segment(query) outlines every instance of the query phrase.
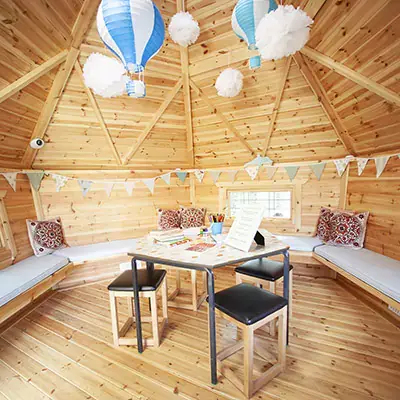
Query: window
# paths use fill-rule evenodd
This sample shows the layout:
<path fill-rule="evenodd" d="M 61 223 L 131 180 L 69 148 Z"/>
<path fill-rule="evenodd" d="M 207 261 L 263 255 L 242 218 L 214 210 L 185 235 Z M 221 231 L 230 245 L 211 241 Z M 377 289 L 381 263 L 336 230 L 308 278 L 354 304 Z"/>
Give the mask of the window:
<path fill-rule="evenodd" d="M 292 192 L 288 190 L 286 191 L 229 191 L 229 209 L 230 217 L 235 217 L 243 206 L 250 204 L 259 203 L 265 207 L 265 211 L 264 218 L 278 218 L 289 219 L 291 218 L 292 200 Z"/>

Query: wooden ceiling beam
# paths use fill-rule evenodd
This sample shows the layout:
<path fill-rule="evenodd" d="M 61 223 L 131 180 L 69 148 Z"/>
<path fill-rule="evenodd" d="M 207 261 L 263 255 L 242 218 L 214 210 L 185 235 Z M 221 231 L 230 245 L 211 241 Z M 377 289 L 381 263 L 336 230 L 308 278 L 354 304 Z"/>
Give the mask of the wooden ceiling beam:
<path fill-rule="evenodd" d="M 254 157 L 256 154 L 252 148 L 248 143 L 241 135 L 237 130 L 227 119 L 216 107 L 212 102 L 194 82 L 190 78 L 190 85 L 196 94 L 204 100 L 210 110 L 212 114 L 216 115 L 223 123 L 226 127 L 241 143 Z"/>
<path fill-rule="evenodd" d="M 262 154 L 264 157 L 267 153 L 269 145 L 275 126 L 276 120 L 280 106 L 280 105 L 285 87 L 292 60 L 292 57 L 288 57 L 285 64 L 283 76 L 278 88 L 278 93 L 275 102 L 273 112 L 266 136 Z"/>
<path fill-rule="evenodd" d="M 53 114 L 58 104 L 58 102 L 66 85 L 79 54 L 79 48 L 89 27 L 101 0 L 85 0 L 83 4 L 73 27 L 71 35 L 71 47 L 64 63 L 59 69 L 54 80 L 36 125 L 31 135 L 30 141 L 35 138 L 43 138 L 49 125 Z M 31 167 L 37 154 L 38 150 L 30 148 L 29 144 L 22 158 L 22 166 L 25 168 Z"/>
<path fill-rule="evenodd" d="M 82 84 L 88 97 L 100 126 L 101 130 L 102 130 L 111 149 L 115 159 L 118 165 L 122 165 L 121 159 L 114 143 L 111 135 L 106 125 L 102 114 L 100 110 L 96 100 L 90 88 L 87 87 L 85 83 L 82 68 L 78 59 L 75 64 L 75 68 L 80 78 Z"/>
<path fill-rule="evenodd" d="M 304 55 L 348 79 L 383 98 L 389 102 L 394 104 L 400 107 L 400 97 L 398 94 L 382 85 L 350 68 L 315 50 L 306 46 L 300 51 Z"/>
<path fill-rule="evenodd" d="M 315 73 L 304 57 L 300 53 L 296 53 L 293 57 L 302 74 L 314 93 L 320 103 L 332 125 L 338 138 L 348 153 L 352 155 L 355 155 L 354 147 L 350 136 L 339 115 L 331 103 L 325 90 Z"/>
<path fill-rule="evenodd" d="M 151 131 L 165 111 L 175 97 L 178 92 L 181 88 L 183 83 L 183 78 L 180 78 L 173 88 L 164 100 L 144 131 L 139 136 L 135 143 L 128 152 L 123 161 L 123 164 L 126 165 L 132 157 L 133 157 L 140 147 L 150 134 Z"/>
<path fill-rule="evenodd" d="M 1 90 L 0 91 L 0 103 L 4 101 L 25 87 L 53 69 L 66 60 L 68 54 L 68 50 L 64 50 L 59 53 L 53 57 L 43 63 L 14 82 L 10 84 Z"/>

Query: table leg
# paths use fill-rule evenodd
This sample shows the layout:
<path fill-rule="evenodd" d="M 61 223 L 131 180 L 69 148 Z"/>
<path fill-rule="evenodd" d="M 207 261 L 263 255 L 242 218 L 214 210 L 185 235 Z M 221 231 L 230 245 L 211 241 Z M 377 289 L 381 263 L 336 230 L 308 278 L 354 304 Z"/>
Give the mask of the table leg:
<path fill-rule="evenodd" d="M 215 311 L 215 302 L 214 279 L 214 275 L 212 270 L 207 269 L 206 271 L 208 276 L 208 288 L 209 314 L 209 335 L 210 357 L 211 379 L 212 384 L 217 384 L 217 369 L 216 346 L 216 334 Z"/>
<path fill-rule="evenodd" d="M 290 251 L 286 250 L 283 252 L 284 260 L 284 271 L 283 290 L 284 298 L 288 300 L 289 303 L 289 275 L 290 265 L 289 256 L 289 252 Z M 287 310 L 287 344 L 289 344 L 289 305 L 288 303 Z"/>
<path fill-rule="evenodd" d="M 140 310 L 139 295 L 139 291 L 137 279 L 137 263 L 136 259 L 132 258 L 131 263 L 132 273 L 133 293 L 135 312 L 137 343 L 138 352 L 141 353 L 143 352 L 143 343 L 142 336 L 141 321 Z"/>

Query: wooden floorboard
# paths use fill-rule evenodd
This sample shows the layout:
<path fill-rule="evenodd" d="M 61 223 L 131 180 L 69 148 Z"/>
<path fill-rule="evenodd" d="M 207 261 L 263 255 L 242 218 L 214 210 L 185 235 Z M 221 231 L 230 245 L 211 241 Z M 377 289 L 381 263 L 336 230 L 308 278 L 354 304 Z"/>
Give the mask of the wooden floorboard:
<path fill-rule="evenodd" d="M 209 382 L 206 306 L 202 305 L 198 312 L 169 308 L 169 324 L 165 330 L 160 349 L 148 348 L 140 356 L 134 347 L 113 348 L 108 295 L 105 282 L 58 292 L 0 335 L 0 399 L 163 399 L 242 399 L 241 393 L 224 377 L 220 376 L 218 385 L 212 386 Z M 400 330 L 358 300 L 333 280 L 307 278 L 295 276 L 293 317 L 291 323 L 286 371 L 264 387 L 254 398 L 261 399 L 307 400 L 312 399 L 349 399 L 354 400 L 383 399 L 398 400 L 400 396 Z M 276 340 L 260 330 L 257 334 L 256 343 L 263 348 L 263 359 L 256 353 L 254 364 L 256 376 L 276 361 Z M 217 319 L 218 347 L 233 343 L 241 335 L 232 324 Z M 230 267 L 216 272 L 216 290 L 235 284 L 234 273 Z M 242 375 L 242 354 L 238 353 L 226 360 L 232 370 Z M 128 315 L 126 301 L 119 301 L 121 323 Z M 144 336 L 151 336 L 150 324 L 144 324 Z M 142 307 L 144 315 L 148 315 L 148 304 L 143 300 Z M 184 277 L 184 287 L 190 284 L 188 277 Z"/>

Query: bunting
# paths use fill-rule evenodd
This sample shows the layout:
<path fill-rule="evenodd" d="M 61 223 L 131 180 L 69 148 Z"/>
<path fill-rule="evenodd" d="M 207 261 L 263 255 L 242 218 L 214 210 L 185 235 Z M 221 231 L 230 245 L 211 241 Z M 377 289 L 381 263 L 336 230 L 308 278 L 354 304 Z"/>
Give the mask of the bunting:
<path fill-rule="evenodd" d="M 129 196 L 132 196 L 133 189 L 135 188 L 136 183 L 133 181 L 126 181 L 128 182 L 124 182 L 124 185 L 125 189 Z"/>
<path fill-rule="evenodd" d="M 245 169 L 251 179 L 252 180 L 253 180 L 257 177 L 260 166 L 256 165 L 253 165 L 245 167 Z"/>
<path fill-rule="evenodd" d="M 210 171 L 210 175 L 212 176 L 213 182 L 215 184 L 216 184 L 221 173 L 220 171 Z"/>
<path fill-rule="evenodd" d="M 112 196 L 111 195 L 112 189 L 113 191 L 114 183 L 112 182 L 106 182 L 102 185 L 104 185 L 104 188 L 108 197 Z"/>
<path fill-rule="evenodd" d="M 187 175 L 187 172 L 176 172 L 177 177 L 181 180 L 182 183 L 184 183 L 186 179 Z"/>
<path fill-rule="evenodd" d="M 150 191 L 153 195 L 154 194 L 155 184 L 155 178 L 152 178 L 148 179 L 143 179 L 142 181 Z"/>
<path fill-rule="evenodd" d="M 5 173 L 1 173 L 1 174 L 7 181 L 14 191 L 16 191 L 16 181 L 18 172 L 3 172 Z"/>
<path fill-rule="evenodd" d="M 170 172 L 165 174 L 164 174 L 159 177 L 168 185 L 170 185 L 171 181 L 171 174 Z"/>
<path fill-rule="evenodd" d="M 284 167 L 291 181 L 296 177 L 299 167 L 297 166 L 288 166 Z"/>
<path fill-rule="evenodd" d="M 56 174 L 52 174 L 52 178 L 56 179 L 55 180 L 56 186 L 56 192 L 60 192 L 61 188 L 65 186 L 66 182 L 68 181 L 68 177 L 67 177 L 60 175 Z"/>
<path fill-rule="evenodd" d="M 279 167 L 270 166 L 268 167 L 267 167 L 266 171 L 267 177 L 268 179 L 272 179 L 276 172 L 278 168 Z"/>
<path fill-rule="evenodd" d="M 272 165 L 273 162 L 272 161 L 269 157 L 262 157 L 259 155 L 257 155 L 257 157 L 251 161 L 245 164 L 245 168 L 251 166 L 259 166 L 259 167 L 265 164 Z"/>
<path fill-rule="evenodd" d="M 79 179 L 78 182 L 79 185 L 81 189 L 83 197 L 86 197 L 87 193 L 88 193 L 93 182 L 91 181 L 83 180 Z"/>
<path fill-rule="evenodd" d="M 321 179 L 323 171 L 324 171 L 326 164 L 327 163 L 319 163 L 315 164 L 310 164 L 309 166 L 312 171 L 317 178 L 319 182 L 320 178 Z"/>
<path fill-rule="evenodd" d="M 376 177 L 379 178 L 385 168 L 387 163 L 389 159 L 389 156 L 384 156 L 380 157 L 377 157 L 374 159 L 376 167 Z"/>
<path fill-rule="evenodd" d="M 351 159 L 346 158 L 345 159 L 333 160 L 335 164 L 337 171 L 340 177 L 341 177 L 346 169 L 348 164 L 350 160 Z"/>
<path fill-rule="evenodd" d="M 205 171 L 201 170 L 195 170 L 194 172 L 195 176 L 200 183 L 202 183 L 205 173 Z"/>
<path fill-rule="evenodd" d="M 358 172 L 358 176 L 360 176 L 363 172 L 369 160 L 368 158 L 357 158 L 357 164 Z"/>
<path fill-rule="evenodd" d="M 31 185 L 35 191 L 39 191 L 41 184 L 45 174 L 42 170 L 41 172 L 30 172 L 25 174 L 27 175 Z"/>

